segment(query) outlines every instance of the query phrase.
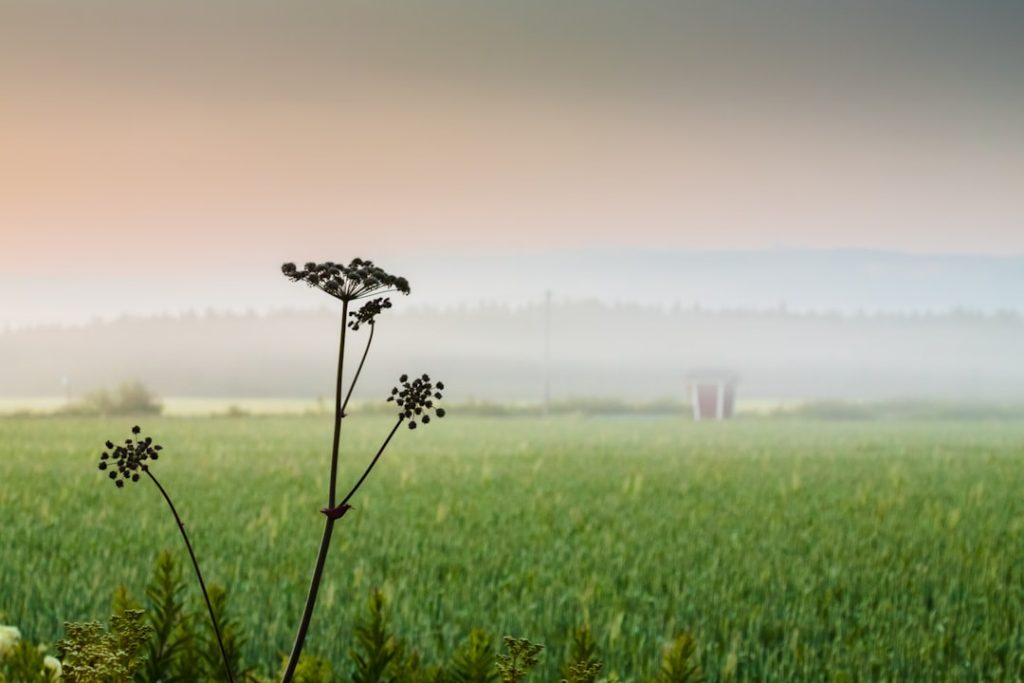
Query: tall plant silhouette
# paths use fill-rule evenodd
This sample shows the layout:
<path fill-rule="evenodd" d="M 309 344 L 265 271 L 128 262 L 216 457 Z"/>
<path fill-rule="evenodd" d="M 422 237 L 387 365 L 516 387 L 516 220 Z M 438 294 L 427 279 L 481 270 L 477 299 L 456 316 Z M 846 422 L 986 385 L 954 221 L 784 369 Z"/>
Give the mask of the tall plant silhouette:
<path fill-rule="evenodd" d="M 204 598 L 217 641 L 228 682 L 234 683 L 234 678 L 225 648 L 221 630 L 197 559 L 183 522 L 170 496 L 152 472 L 150 465 L 161 457 L 162 446 L 153 442 L 153 438 L 140 436 L 141 428 L 136 425 L 131 429 L 133 436 L 124 440 L 123 445 L 115 445 L 110 439 L 105 443 L 106 449 L 100 456 L 99 469 L 109 472 L 109 476 L 118 488 L 123 488 L 127 482 L 138 483 L 143 475 L 149 478 L 158 489 L 168 506 L 176 522 L 189 554 L 201 590 Z"/>
<path fill-rule="evenodd" d="M 419 424 L 429 424 L 431 411 L 438 417 L 444 417 L 445 411 L 434 403 L 442 398 L 443 382 L 434 382 L 425 374 L 411 380 L 403 374 L 388 399 L 398 405 L 397 420 L 359 479 L 341 500 L 337 500 L 337 476 L 340 438 L 346 407 L 361 373 L 373 340 L 377 316 L 392 305 L 390 299 L 379 295 L 396 292 L 407 296 L 411 291 L 406 278 L 390 275 L 370 261 L 355 258 L 347 266 L 332 262 L 316 263 L 310 262 L 299 268 L 293 263 L 284 263 L 282 273 L 290 279 L 323 291 L 341 302 L 341 321 L 337 371 L 333 436 L 327 504 L 321 511 L 325 516 L 325 524 L 303 612 L 281 683 L 291 683 L 296 670 L 315 606 L 335 523 L 352 507 L 348 504 L 377 463 L 403 422 L 412 430 Z M 347 330 L 357 331 L 364 326 L 369 326 L 366 344 L 348 389 L 344 391 L 344 370 Z M 357 311 L 350 310 L 355 301 L 368 299 Z"/>

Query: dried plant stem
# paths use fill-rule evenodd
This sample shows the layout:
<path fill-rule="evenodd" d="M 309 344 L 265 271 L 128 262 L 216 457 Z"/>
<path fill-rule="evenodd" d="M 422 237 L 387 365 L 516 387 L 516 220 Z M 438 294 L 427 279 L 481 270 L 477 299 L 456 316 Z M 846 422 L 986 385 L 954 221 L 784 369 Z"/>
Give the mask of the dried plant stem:
<path fill-rule="evenodd" d="M 329 516 L 325 520 L 324 529 L 303 613 L 292 650 L 281 683 L 290 683 L 297 667 L 314 609 L 332 536 L 335 519 Z M 342 398 L 344 361 L 349 301 L 343 301 L 336 387 L 335 419 L 328 499 L 328 508 L 335 508 L 337 469 L 341 428 L 344 415 Z"/>
<path fill-rule="evenodd" d="M 210 618 L 217 640 L 226 674 L 230 683 L 234 683 L 234 678 L 230 666 L 220 630 L 197 559 L 182 521 L 169 495 L 152 473 L 147 468 L 146 473 L 157 487 L 168 505 L 175 519 L 186 546 L 208 610 Z"/>

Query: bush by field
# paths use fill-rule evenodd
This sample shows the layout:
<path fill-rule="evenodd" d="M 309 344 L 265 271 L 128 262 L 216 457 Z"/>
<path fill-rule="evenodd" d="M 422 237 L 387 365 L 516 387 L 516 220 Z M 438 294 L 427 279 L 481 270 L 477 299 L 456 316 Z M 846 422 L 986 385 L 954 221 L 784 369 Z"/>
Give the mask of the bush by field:
<path fill-rule="evenodd" d="M 80 416 L 95 416 L 104 417 L 132 415 L 136 416 L 157 415 L 162 411 L 162 406 L 155 394 L 139 381 L 123 382 L 112 390 L 101 389 L 85 394 L 77 401 L 63 408 L 59 412 L 69 415 Z"/>

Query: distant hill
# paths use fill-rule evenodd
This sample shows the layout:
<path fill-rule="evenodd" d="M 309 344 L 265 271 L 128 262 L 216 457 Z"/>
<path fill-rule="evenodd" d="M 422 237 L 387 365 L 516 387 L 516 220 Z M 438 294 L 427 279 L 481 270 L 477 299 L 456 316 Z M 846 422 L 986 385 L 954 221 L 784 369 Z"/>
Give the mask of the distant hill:
<path fill-rule="evenodd" d="M 1024 317 L 1017 313 L 987 314 L 965 311 L 942 314 L 892 315 L 801 314 L 788 310 L 715 310 L 686 306 L 649 306 L 588 302 L 554 303 L 551 319 L 551 385 L 555 398 L 586 396 L 638 399 L 684 396 L 686 373 L 696 368 L 724 367 L 740 374 L 740 397 L 878 399 L 900 397 L 962 398 L 994 401 L 1024 399 Z M 280 311 L 266 315 L 210 314 L 123 319 L 68 328 L 43 327 L 0 333 L 0 396 L 61 395 L 65 376 L 75 394 L 137 378 L 163 396 L 331 397 L 339 320 L 337 311 L 314 311 Z M 452 399 L 540 400 L 543 384 L 544 308 L 534 305 L 461 307 L 444 310 L 406 308 L 383 316 L 358 398 L 383 397 L 399 373 L 428 371 L 446 381 Z"/>

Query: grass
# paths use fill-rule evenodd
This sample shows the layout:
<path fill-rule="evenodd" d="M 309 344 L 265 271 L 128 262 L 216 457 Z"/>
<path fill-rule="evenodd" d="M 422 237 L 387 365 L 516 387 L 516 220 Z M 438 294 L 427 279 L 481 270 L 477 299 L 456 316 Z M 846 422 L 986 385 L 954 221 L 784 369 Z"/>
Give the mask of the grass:
<path fill-rule="evenodd" d="M 286 398 L 196 397 L 170 396 L 155 399 L 162 405 L 164 415 L 171 417 L 241 416 L 245 414 L 259 416 L 301 416 L 333 414 L 333 397 L 316 399 Z M 626 401 L 614 399 L 575 398 L 556 401 L 550 406 L 552 414 L 603 415 L 659 415 L 690 416 L 693 408 L 687 403 L 668 398 L 649 401 Z M 448 401 L 447 405 L 456 409 L 460 414 L 481 417 L 537 417 L 543 414 L 543 405 L 537 402 L 504 402 L 474 401 L 457 404 Z M 67 397 L 0 397 L 0 417 L 40 417 L 56 415 L 69 406 Z M 739 414 L 751 416 L 775 415 L 803 406 L 807 401 L 775 399 L 754 399 L 745 397 L 738 407 Z M 391 413 L 391 407 L 378 401 L 365 402 L 354 400 L 352 413 Z M 1024 411 L 1018 411 L 1015 416 L 1024 415 Z"/>
<path fill-rule="evenodd" d="M 172 417 L 202 417 L 226 413 L 232 410 L 241 411 L 255 415 L 277 415 L 328 414 L 333 408 L 333 403 L 325 400 L 273 398 L 213 397 L 161 397 L 156 400 L 163 406 L 163 414 Z M 28 417 L 53 415 L 69 405 L 67 397 L 0 397 L 0 416 Z"/>
<path fill-rule="evenodd" d="M 693 632 L 708 680 L 1019 680 L 1024 669 L 1024 421 L 852 422 L 761 420 L 696 424 L 672 418 L 455 418 L 400 436 L 339 526 L 307 647 L 340 663 L 351 644 L 353 620 L 371 589 L 380 587 L 388 598 L 393 627 L 428 658 L 449 652 L 477 625 L 493 633 L 522 635 L 547 645 L 542 679 L 554 679 L 573 625 L 590 622 L 608 670 L 630 681 L 651 676 L 663 644 L 680 630 Z M 143 427 L 166 447 L 158 468 L 187 525 L 208 579 L 228 585 L 236 612 L 249 631 L 248 656 L 270 671 L 290 646 L 319 538 L 331 428 L 329 418 L 293 417 L 153 418 Z M 152 487 L 138 485 L 117 491 L 95 467 L 102 442 L 125 434 L 130 423 L 118 420 L 3 419 L 0 430 L 0 613 L 34 640 L 57 640 L 63 621 L 105 618 L 117 582 L 140 595 L 159 548 L 183 553 L 174 525 Z M 385 418 L 364 417 L 345 424 L 342 483 L 357 475 L 388 425 Z"/>

